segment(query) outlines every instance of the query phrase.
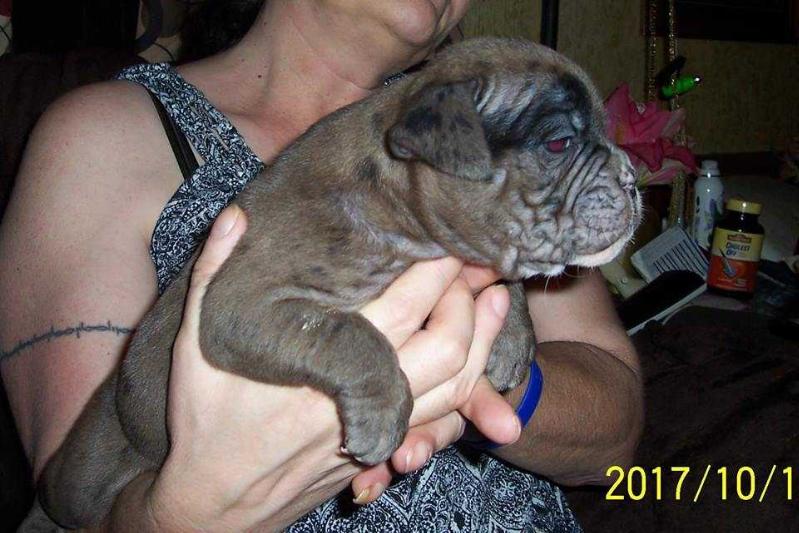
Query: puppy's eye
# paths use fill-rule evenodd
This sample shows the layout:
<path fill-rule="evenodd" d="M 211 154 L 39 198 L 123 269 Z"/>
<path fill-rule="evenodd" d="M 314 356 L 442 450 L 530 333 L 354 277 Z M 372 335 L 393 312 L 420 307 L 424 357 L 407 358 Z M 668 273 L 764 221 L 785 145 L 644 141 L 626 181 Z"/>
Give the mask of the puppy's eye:
<path fill-rule="evenodd" d="M 566 137 L 548 142 L 544 145 L 549 152 L 558 154 L 562 153 L 570 147 L 572 142 L 572 137 Z"/>

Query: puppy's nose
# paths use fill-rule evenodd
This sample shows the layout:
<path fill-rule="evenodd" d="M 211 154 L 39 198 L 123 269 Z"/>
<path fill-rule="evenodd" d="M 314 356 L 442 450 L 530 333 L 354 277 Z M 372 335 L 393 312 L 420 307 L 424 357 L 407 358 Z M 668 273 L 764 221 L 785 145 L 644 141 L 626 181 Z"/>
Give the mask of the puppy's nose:
<path fill-rule="evenodd" d="M 636 176 L 635 169 L 633 169 L 631 165 L 625 165 L 621 170 L 619 177 L 620 183 L 623 190 L 624 190 L 633 197 L 635 197 L 636 191 Z"/>
<path fill-rule="evenodd" d="M 612 150 L 613 155 L 619 159 L 619 174 L 618 179 L 623 190 L 627 191 L 630 195 L 634 196 L 636 191 L 635 186 L 637 178 L 635 169 L 632 165 L 626 153 L 622 150 L 614 146 Z"/>

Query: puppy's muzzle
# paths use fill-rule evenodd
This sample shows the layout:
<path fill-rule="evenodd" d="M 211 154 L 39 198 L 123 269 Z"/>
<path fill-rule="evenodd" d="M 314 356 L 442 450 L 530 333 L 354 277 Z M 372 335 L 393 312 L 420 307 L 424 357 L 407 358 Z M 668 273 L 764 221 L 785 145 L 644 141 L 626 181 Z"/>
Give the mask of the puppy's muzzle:
<path fill-rule="evenodd" d="M 578 255 L 593 254 L 603 249 L 629 239 L 640 218 L 640 196 L 635 186 L 636 175 L 628 157 L 623 151 L 614 146 L 596 148 L 584 166 L 586 174 L 582 178 L 583 185 L 581 192 L 575 200 L 573 213 L 578 225 L 587 230 L 578 246 Z"/>

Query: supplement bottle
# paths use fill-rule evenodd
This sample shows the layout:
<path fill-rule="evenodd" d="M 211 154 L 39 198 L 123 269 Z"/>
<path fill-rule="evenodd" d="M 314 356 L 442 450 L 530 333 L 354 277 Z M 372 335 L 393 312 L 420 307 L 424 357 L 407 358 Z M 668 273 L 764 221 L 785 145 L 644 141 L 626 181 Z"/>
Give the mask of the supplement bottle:
<path fill-rule="evenodd" d="M 726 204 L 726 215 L 716 226 L 712 244 L 710 265 L 707 282 L 710 291 L 744 299 L 751 297 L 755 288 L 755 283 L 765 232 L 757 220 L 762 208 L 760 204 L 739 199 L 729 199 Z"/>

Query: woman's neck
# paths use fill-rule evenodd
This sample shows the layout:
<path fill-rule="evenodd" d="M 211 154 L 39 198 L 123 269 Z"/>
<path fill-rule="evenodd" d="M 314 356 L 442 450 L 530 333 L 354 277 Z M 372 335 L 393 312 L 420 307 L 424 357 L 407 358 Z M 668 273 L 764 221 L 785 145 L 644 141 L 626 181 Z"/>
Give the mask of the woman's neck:
<path fill-rule="evenodd" d="M 406 66 L 399 59 L 405 52 L 388 53 L 391 43 L 381 42 L 380 29 L 362 28 L 361 37 L 372 31 L 371 41 L 360 42 L 337 29 L 346 22 L 317 11 L 311 2 L 294 1 L 290 2 L 269 2 L 245 37 L 231 49 L 206 59 L 180 67 L 181 74 L 191 83 L 197 85 L 220 110 L 232 119 L 256 152 L 263 157 L 280 149 L 325 115 L 364 97 L 395 69 Z"/>

